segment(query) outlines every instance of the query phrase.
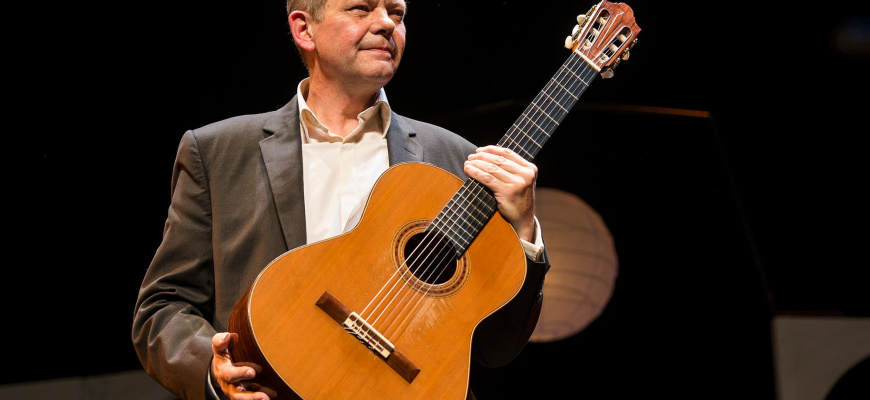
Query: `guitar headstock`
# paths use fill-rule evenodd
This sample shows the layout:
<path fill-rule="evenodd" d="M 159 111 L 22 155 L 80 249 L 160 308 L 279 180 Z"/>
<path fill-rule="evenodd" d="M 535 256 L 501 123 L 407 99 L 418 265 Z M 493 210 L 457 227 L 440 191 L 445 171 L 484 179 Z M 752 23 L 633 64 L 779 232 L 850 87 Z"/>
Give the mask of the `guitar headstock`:
<path fill-rule="evenodd" d="M 578 24 L 574 28 L 572 35 L 566 38 L 565 46 L 579 55 L 605 78 L 613 77 L 613 70 L 621 61 L 629 58 L 629 49 L 637 43 L 637 35 L 641 29 L 635 22 L 633 11 L 629 6 L 623 3 L 614 3 L 602 0 L 585 14 L 577 17 Z"/>

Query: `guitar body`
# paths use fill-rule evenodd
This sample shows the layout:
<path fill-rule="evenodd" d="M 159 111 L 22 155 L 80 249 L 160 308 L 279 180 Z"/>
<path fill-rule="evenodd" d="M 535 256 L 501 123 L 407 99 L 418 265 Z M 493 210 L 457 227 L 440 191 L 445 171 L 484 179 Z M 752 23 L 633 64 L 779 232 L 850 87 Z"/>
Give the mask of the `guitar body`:
<path fill-rule="evenodd" d="M 408 243 L 420 235 L 462 185 L 462 180 L 439 168 L 421 163 L 406 163 L 391 167 L 377 180 L 358 225 L 353 230 L 333 238 L 303 246 L 279 256 L 264 269 L 237 305 L 230 320 L 230 330 L 240 336 L 231 347 L 232 359 L 256 362 L 264 368 L 255 381 L 279 392 L 279 398 L 379 400 L 396 399 L 465 399 L 468 391 L 472 335 L 478 323 L 516 296 L 525 279 L 525 255 L 514 230 L 497 212 L 461 257 L 451 256 L 447 272 L 434 280 L 410 272 L 405 257 L 421 251 Z M 357 312 L 396 349 L 386 358 L 366 346 L 340 324 L 347 312 Z M 323 306 L 326 295 L 332 308 Z"/>

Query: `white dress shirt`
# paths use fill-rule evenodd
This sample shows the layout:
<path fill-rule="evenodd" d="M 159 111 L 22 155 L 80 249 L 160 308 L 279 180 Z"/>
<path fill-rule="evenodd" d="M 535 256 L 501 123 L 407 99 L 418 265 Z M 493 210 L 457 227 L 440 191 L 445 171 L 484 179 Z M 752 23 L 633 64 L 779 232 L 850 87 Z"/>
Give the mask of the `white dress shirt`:
<path fill-rule="evenodd" d="M 389 127 L 391 112 L 383 89 L 374 105 L 359 114 L 357 127 L 344 138 L 331 132 L 317 118 L 305 101 L 308 79 L 301 81 L 297 89 L 302 140 L 304 194 L 306 221 L 307 243 L 311 243 L 349 231 L 358 223 L 370 191 L 378 178 L 389 166 L 386 133 Z"/>

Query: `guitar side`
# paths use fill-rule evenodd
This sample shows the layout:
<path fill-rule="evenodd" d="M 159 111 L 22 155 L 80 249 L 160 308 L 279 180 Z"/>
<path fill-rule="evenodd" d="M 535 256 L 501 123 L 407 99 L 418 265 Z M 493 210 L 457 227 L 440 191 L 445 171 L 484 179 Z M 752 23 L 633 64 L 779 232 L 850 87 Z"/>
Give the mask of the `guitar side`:
<path fill-rule="evenodd" d="M 281 398 L 326 399 L 420 399 L 424 398 L 465 399 L 468 389 L 471 354 L 471 340 L 476 327 L 484 318 L 502 307 L 517 294 L 525 278 L 525 255 L 512 228 L 497 212 L 456 264 L 456 269 L 436 282 L 425 282 L 406 269 L 407 238 L 421 233 L 463 184 L 457 177 L 437 167 L 420 163 L 404 163 L 389 168 L 375 184 L 359 224 L 351 232 L 292 250 L 277 258 L 264 269 L 234 311 L 230 323 L 230 331 L 239 334 L 239 340 L 231 348 L 233 359 L 256 362 L 265 368 L 257 381 L 278 390 Z M 363 344 L 339 323 L 346 314 L 336 317 L 336 308 L 361 314 L 395 351 L 386 357 Z M 362 311 L 380 307 L 391 308 L 396 312 L 376 312 L 367 317 Z M 325 293 L 329 296 L 332 314 L 323 306 Z"/>

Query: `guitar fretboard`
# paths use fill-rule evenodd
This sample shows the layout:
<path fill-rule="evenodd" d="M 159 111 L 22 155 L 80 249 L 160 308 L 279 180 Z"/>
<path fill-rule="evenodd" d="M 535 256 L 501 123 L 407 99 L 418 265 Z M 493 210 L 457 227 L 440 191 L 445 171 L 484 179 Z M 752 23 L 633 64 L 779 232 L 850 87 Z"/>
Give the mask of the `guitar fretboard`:
<path fill-rule="evenodd" d="M 514 123 L 498 144 L 515 152 L 527 160 L 532 161 L 596 76 L 597 72 L 579 54 L 573 53 Z M 482 183 L 469 178 L 443 209 L 431 224 L 430 229 L 435 229 L 452 244 L 458 256 L 463 254 L 497 210 L 497 203 L 490 191 Z"/>

